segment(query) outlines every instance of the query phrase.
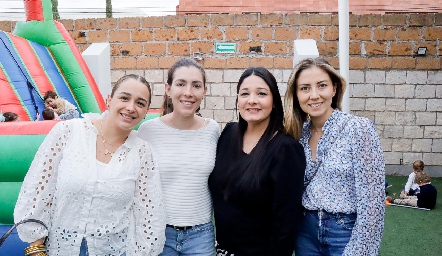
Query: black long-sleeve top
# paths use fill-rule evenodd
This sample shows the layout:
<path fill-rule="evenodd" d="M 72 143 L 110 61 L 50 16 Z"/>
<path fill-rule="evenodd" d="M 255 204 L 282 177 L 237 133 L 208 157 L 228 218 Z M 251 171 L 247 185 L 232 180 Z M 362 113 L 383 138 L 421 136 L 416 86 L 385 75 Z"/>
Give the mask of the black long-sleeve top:
<path fill-rule="evenodd" d="M 233 124 L 226 127 L 221 135 L 218 143 L 215 167 L 209 178 L 209 186 L 213 201 L 216 231 L 216 237 L 219 247 L 237 256 L 253 255 L 254 256 L 265 255 L 292 256 L 294 244 L 302 211 L 302 204 L 303 182 L 306 163 L 303 147 L 295 140 L 287 135 L 279 133 L 273 137 L 267 146 L 262 156 L 260 166 L 263 170 L 259 184 L 259 188 L 254 187 L 247 190 L 234 190 L 226 200 L 223 193 L 225 176 L 235 161 L 242 161 L 250 156 L 243 152 L 238 152 L 236 145 L 238 138 Z"/>
<path fill-rule="evenodd" d="M 433 185 L 429 184 L 424 184 L 426 185 L 420 186 L 420 192 L 416 194 L 418 199 L 417 204 L 417 206 L 421 208 L 434 209 L 437 199 L 437 191 L 435 187 Z"/>

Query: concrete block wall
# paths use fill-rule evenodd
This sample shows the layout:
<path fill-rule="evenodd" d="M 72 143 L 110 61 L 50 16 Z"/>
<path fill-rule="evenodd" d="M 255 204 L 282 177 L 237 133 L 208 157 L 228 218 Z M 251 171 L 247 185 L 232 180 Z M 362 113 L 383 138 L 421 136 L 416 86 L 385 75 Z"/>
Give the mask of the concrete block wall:
<path fill-rule="evenodd" d="M 153 86 L 153 97 L 152 108 L 160 108 L 168 68 L 177 60 L 184 57 L 192 57 L 194 52 L 201 52 L 204 59 L 200 61 L 207 71 L 208 91 L 202 105 L 202 116 L 213 118 L 221 124 L 221 129 L 229 121 L 235 120 L 236 83 L 244 69 L 250 66 L 262 66 L 271 70 L 277 79 L 281 94 L 285 93 L 287 81 L 292 69 L 293 39 L 315 39 L 321 56 L 325 57 L 335 68 L 339 68 L 338 43 L 338 15 L 328 13 L 278 14 L 255 14 L 234 15 L 222 14 L 104 19 L 61 20 L 81 51 L 96 42 L 111 42 L 111 82 L 115 81 L 124 74 L 133 73 L 143 75 Z M 381 138 L 387 164 L 391 166 L 407 166 L 417 159 L 422 159 L 428 165 L 442 168 L 442 13 L 396 13 L 392 14 L 378 14 L 350 15 L 350 108 L 352 113 L 366 117 L 373 121 L 377 127 Z M 215 54 L 215 42 L 236 42 L 236 54 Z M 16 22 L 0 21 L 0 30 L 12 31 Z M 417 47 L 427 47 L 427 55 L 416 56 Z M 261 52 L 251 53 L 252 47 L 261 47 Z"/>

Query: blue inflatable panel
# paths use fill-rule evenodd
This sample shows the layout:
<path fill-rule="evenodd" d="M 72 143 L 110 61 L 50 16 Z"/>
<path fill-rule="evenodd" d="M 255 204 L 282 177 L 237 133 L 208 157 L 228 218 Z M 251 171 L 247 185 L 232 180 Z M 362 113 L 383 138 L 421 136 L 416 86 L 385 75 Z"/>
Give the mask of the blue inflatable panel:
<path fill-rule="evenodd" d="M 19 237 L 16 229 L 15 228 L 0 248 L 0 256 L 22 256 L 24 255 L 23 250 L 30 244 L 21 241 Z M 0 237 L 9 230 L 12 226 L 13 225 L 0 225 Z"/>

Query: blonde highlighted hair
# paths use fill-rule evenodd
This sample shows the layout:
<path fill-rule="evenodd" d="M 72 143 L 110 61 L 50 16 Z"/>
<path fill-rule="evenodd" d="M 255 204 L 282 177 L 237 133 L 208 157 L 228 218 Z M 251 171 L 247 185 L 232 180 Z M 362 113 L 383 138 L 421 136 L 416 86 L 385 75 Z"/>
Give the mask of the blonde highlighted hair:
<path fill-rule="evenodd" d="M 303 60 L 298 63 L 292 72 L 289 79 L 285 96 L 285 103 L 284 126 L 286 133 L 299 140 L 301 135 L 302 127 L 303 123 L 308 119 L 308 115 L 301 108 L 296 94 L 297 88 L 297 83 L 301 72 L 314 66 L 318 67 L 329 75 L 334 86 L 336 86 L 336 93 L 332 100 L 331 108 L 341 110 L 341 104 L 346 87 L 346 81 L 327 61 L 319 57 L 317 58 L 308 58 Z"/>

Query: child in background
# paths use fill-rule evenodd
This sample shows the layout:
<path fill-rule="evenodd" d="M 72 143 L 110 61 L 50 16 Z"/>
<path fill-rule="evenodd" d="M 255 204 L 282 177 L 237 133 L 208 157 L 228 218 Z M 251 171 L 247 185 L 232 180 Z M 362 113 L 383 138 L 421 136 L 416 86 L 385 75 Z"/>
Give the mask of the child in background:
<path fill-rule="evenodd" d="M 49 108 L 45 108 L 42 112 L 43 119 L 46 120 L 60 120 L 59 116 L 58 115 L 53 109 Z"/>
<path fill-rule="evenodd" d="M 405 198 L 405 196 L 413 196 L 417 193 L 419 192 L 419 186 L 415 181 L 415 177 L 417 173 L 422 172 L 424 168 L 424 164 L 423 161 L 419 160 L 416 160 L 413 164 L 413 172 L 409 175 L 405 188 L 401 193 L 400 197 L 403 198 Z"/>
<path fill-rule="evenodd" d="M 415 196 L 406 196 L 405 198 L 397 199 L 392 199 L 391 197 L 387 197 L 388 202 L 393 202 L 397 204 L 408 205 L 417 207 L 421 208 L 432 209 L 435 207 L 437 198 L 437 191 L 435 187 L 431 183 L 431 179 L 426 172 L 421 171 L 416 173 L 414 182 L 419 185 L 419 192 L 416 192 Z"/>
<path fill-rule="evenodd" d="M 0 120 L 2 122 L 16 122 L 20 121 L 20 120 L 17 114 L 12 112 L 6 112 L 2 114 L 0 111 L 0 117 L 1 115 Z"/>
<path fill-rule="evenodd" d="M 60 119 L 65 120 L 71 119 L 79 117 L 79 113 L 74 105 L 68 101 L 62 98 L 59 98 L 57 94 L 55 92 L 51 91 L 47 91 L 44 96 L 45 107 L 48 108 L 52 108 L 58 114 Z"/>

